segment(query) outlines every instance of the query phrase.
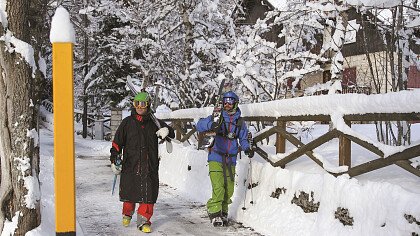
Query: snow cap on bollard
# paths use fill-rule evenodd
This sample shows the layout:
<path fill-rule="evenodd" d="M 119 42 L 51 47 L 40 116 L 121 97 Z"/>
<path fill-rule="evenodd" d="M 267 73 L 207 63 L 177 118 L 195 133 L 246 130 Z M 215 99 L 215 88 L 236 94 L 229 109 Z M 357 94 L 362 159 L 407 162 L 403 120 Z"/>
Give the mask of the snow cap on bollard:
<path fill-rule="evenodd" d="M 50 35 L 50 42 L 53 43 L 75 43 L 75 32 L 73 26 L 73 25 L 70 20 L 70 16 L 68 12 L 64 7 L 61 6 L 57 8 L 55 13 L 52 19 Z"/>

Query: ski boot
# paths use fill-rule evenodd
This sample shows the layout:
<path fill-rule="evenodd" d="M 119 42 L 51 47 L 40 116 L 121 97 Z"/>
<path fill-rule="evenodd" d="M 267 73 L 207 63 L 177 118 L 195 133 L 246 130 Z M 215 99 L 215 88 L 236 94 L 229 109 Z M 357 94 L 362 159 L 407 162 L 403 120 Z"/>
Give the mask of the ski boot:
<path fill-rule="evenodd" d="M 122 220 L 122 224 L 124 227 L 128 227 L 131 221 L 132 216 L 131 218 L 131 216 L 124 215 Z"/>
<path fill-rule="evenodd" d="M 222 214 L 221 218 L 223 222 L 223 226 L 228 226 L 229 221 L 228 218 L 228 213 L 226 212 L 222 212 Z"/>
<path fill-rule="evenodd" d="M 152 230 L 151 229 L 150 222 L 143 216 L 139 214 L 137 216 L 137 228 L 144 233 L 151 233 Z"/>
<path fill-rule="evenodd" d="M 211 221 L 214 227 L 222 227 L 223 225 L 223 221 L 221 217 L 219 216 L 216 217 L 211 220 Z"/>
<path fill-rule="evenodd" d="M 137 228 L 144 233 L 150 233 L 152 232 L 151 227 L 149 224 L 144 224 L 139 227 Z"/>
<path fill-rule="evenodd" d="M 214 227 L 219 227 L 223 226 L 222 213 L 220 210 L 219 212 L 213 213 L 208 213 L 209 218 Z"/>

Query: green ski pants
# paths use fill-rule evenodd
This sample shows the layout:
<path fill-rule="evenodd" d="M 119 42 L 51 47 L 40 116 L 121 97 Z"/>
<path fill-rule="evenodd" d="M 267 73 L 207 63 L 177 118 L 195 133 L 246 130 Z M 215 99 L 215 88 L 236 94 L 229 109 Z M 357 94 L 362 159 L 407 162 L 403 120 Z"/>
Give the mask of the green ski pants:
<path fill-rule="evenodd" d="M 231 165 L 230 169 L 231 167 L 233 178 L 233 182 L 229 175 L 228 166 L 226 166 L 226 178 L 227 188 L 225 188 L 225 184 L 223 168 L 222 163 L 217 162 L 213 161 L 209 161 L 209 174 L 212 186 L 212 197 L 208 200 L 207 205 L 207 210 L 209 214 L 213 214 L 223 211 L 221 212 L 228 213 L 228 204 L 232 203 L 231 198 L 233 194 L 234 190 L 234 186 L 235 166 Z M 227 189 L 227 194 L 225 194 L 225 189 Z"/>

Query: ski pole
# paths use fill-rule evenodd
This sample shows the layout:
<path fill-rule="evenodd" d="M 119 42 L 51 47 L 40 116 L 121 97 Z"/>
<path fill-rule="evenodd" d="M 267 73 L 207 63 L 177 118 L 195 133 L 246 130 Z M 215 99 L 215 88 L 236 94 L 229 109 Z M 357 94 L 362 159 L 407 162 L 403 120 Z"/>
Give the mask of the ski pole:
<path fill-rule="evenodd" d="M 116 186 L 117 176 L 119 175 L 114 175 L 114 177 L 112 189 L 112 195 L 114 194 L 115 184 Z M 117 158 L 116 157 L 115 164 L 117 166 L 121 165 L 121 159 Z"/>
<path fill-rule="evenodd" d="M 112 196 L 114 194 L 115 184 L 116 186 L 117 175 L 114 175 L 113 185 L 112 190 Z"/>
<path fill-rule="evenodd" d="M 249 161 L 250 169 L 250 177 L 251 193 L 251 199 L 250 203 L 253 204 L 254 204 L 253 195 L 253 188 L 252 173 L 253 173 L 252 170 L 252 164 L 251 157 Z"/>
<path fill-rule="evenodd" d="M 247 189 L 246 183 L 247 183 L 249 176 L 249 171 L 250 171 L 248 167 L 247 176 L 244 183 L 245 194 L 243 195 L 245 195 L 244 198 L 242 210 L 246 210 L 245 203 L 246 203 Z"/>
<path fill-rule="evenodd" d="M 252 163 L 251 159 L 253 158 L 249 158 L 249 169 L 248 167 L 247 177 L 245 182 L 245 186 L 248 179 L 249 178 L 250 183 L 249 187 L 251 191 L 251 199 L 250 203 L 252 204 L 254 203 L 253 198 L 253 192 L 252 187 L 253 189 L 252 176 Z M 247 137 L 250 147 L 251 151 L 253 148 L 253 140 L 251 132 L 248 132 Z M 246 200 L 247 191 L 247 187 L 245 187 L 245 192 L 244 205 L 242 209 L 242 210 L 246 210 L 245 204 Z"/>
<path fill-rule="evenodd" d="M 250 179 L 251 195 L 251 199 L 250 203 L 253 204 L 254 204 L 253 195 L 253 188 L 252 173 L 253 175 L 252 168 L 252 163 L 251 159 L 253 158 L 249 158 L 249 163 L 250 175 Z M 253 140 L 251 132 L 248 132 L 248 138 L 251 151 L 252 150 L 254 145 L 254 140 Z"/>

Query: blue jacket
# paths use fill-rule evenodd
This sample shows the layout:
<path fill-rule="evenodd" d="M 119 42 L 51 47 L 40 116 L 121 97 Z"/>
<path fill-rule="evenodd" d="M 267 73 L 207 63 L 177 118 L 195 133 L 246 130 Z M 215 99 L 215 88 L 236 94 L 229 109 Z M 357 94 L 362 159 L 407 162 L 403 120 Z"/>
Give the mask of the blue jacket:
<path fill-rule="evenodd" d="M 247 150 L 249 147 L 249 143 L 247 137 L 248 130 L 245 122 L 242 122 L 242 127 L 236 127 L 237 121 L 241 115 L 241 111 L 238 107 L 236 113 L 230 116 L 226 111 L 222 110 L 223 122 L 218 129 L 213 148 L 209 152 L 208 161 L 216 161 L 222 163 L 222 157 L 221 153 L 234 154 L 228 156 L 228 163 L 235 165 L 240 144 L 242 150 Z M 213 122 L 211 115 L 207 117 L 200 119 L 197 124 L 197 128 L 198 132 L 202 132 L 209 131 Z M 226 137 L 229 132 L 236 132 L 236 139 L 230 139 Z"/>

